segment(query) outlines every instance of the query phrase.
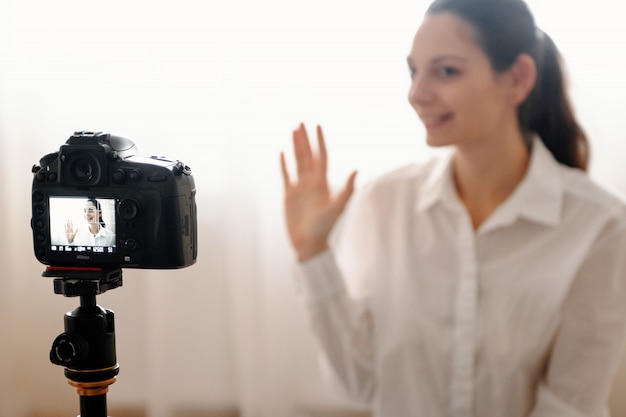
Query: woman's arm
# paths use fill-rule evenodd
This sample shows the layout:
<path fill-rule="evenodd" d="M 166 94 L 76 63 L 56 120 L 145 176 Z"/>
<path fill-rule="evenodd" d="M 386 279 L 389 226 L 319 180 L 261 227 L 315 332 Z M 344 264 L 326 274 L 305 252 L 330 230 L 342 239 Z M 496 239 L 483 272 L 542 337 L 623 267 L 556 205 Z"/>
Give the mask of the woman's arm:
<path fill-rule="evenodd" d="M 336 381 L 351 399 L 364 404 L 369 404 L 374 394 L 375 380 L 373 373 L 373 326 L 370 307 L 368 298 L 357 299 L 349 295 L 344 280 L 331 251 L 327 251 L 301 264 L 301 287 L 304 294 L 312 330 Z"/>
<path fill-rule="evenodd" d="M 317 126 L 318 152 L 313 153 L 305 127 L 301 125 L 292 133 L 298 177 L 292 182 L 287 169 L 285 159 L 281 153 L 281 165 L 285 189 L 285 209 L 287 226 L 290 239 L 300 262 L 300 284 L 309 314 L 310 323 L 319 345 L 336 379 L 352 398 L 367 403 L 373 394 L 371 323 L 370 311 L 365 298 L 349 294 L 344 277 L 329 247 L 329 236 L 353 192 L 356 172 L 351 174 L 344 189 L 336 195 L 331 194 L 327 180 L 327 169 L 328 159 L 322 129 Z M 350 245 L 358 246 L 364 244 L 363 228 L 356 226 L 357 231 L 349 237 Z M 360 274 L 350 270 L 350 279 L 361 279 Z"/>
<path fill-rule="evenodd" d="M 578 273 L 562 308 L 562 321 L 555 341 L 545 379 L 539 390 L 536 408 L 530 417 L 608 416 L 607 405 L 613 382 L 623 351 L 626 326 L 626 221 L 623 216 L 605 227 Z"/>

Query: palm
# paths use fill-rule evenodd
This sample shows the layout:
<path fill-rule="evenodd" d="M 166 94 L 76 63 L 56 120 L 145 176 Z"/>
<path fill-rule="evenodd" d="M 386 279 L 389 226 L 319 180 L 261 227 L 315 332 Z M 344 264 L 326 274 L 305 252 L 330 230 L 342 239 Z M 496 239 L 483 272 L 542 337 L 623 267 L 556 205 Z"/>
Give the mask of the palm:
<path fill-rule="evenodd" d="M 352 193 L 355 173 L 351 175 L 344 190 L 336 196 L 332 195 L 329 189 L 326 175 L 327 169 L 327 158 L 323 135 L 320 127 L 317 128 L 319 155 L 313 155 L 305 128 L 302 124 L 294 133 L 293 139 L 297 168 L 297 181 L 292 184 L 287 170 L 284 155 L 280 155 L 285 188 L 285 210 L 287 226 L 290 239 L 301 260 L 305 260 L 327 248 L 328 237 L 337 219 L 343 210 Z"/>
<path fill-rule="evenodd" d="M 76 234 L 76 230 L 73 225 L 72 221 L 68 219 L 65 225 L 65 230 L 67 239 L 69 243 L 73 242 L 74 238 Z"/>

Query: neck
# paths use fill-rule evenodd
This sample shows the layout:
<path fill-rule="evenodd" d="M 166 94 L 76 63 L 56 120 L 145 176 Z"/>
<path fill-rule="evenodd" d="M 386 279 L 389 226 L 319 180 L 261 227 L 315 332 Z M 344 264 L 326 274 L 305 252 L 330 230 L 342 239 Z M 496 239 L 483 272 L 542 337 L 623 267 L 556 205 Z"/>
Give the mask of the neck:
<path fill-rule="evenodd" d="M 522 180 L 526 172 L 529 161 L 529 152 L 523 137 L 521 133 L 517 132 L 509 136 L 465 146 L 457 146 L 453 162 L 454 178 L 457 191 L 471 218 L 475 230 L 479 227 L 497 207 L 507 199 Z"/>
<path fill-rule="evenodd" d="M 90 232 L 95 235 L 99 232 L 99 227 L 100 227 L 99 223 L 91 223 L 89 226 Z"/>

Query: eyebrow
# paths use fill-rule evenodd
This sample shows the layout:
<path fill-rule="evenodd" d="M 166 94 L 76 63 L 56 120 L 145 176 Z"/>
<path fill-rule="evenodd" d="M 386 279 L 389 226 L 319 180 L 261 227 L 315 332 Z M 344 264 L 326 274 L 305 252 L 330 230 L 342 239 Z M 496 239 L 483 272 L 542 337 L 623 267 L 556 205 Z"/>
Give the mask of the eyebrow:
<path fill-rule="evenodd" d="M 436 64 L 442 62 L 440 61 L 452 60 L 461 62 L 465 62 L 466 58 L 463 57 L 458 55 L 452 54 L 443 54 L 445 55 L 440 55 L 431 60 L 431 63 Z M 409 65 L 413 65 L 413 61 L 409 55 L 407 58 L 407 62 Z"/>

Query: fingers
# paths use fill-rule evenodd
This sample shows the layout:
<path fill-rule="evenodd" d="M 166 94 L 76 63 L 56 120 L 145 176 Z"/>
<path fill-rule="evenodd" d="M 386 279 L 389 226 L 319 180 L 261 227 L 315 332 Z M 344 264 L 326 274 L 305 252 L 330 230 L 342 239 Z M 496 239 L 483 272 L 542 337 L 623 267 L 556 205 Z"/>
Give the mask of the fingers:
<path fill-rule="evenodd" d="M 327 153 L 323 134 L 322 129 L 320 125 L 318 125 L 317 128 L 318 145 L 319 157 L 319 163 L 320 171 L 325 175 L 327 171 Z"/>
<path fill-rule="evenodd" d="M 313 162 L 313 156 L 307 132 L 302 122 L 299 127 L 293 133 L 293 139 L 297 170 L 299 176 L 307 172 L 311 169 Z"/>
<path fill-rule="evenodd" d="M 317 125 L 316 131 L 317 135 L 318 155 L 314 155 L 306 129 L 302 122 L 293 132 L 293 141 L 297 173 L 299 178 L 309 173 L 313 173 L 325 177 L 327 172 L 328 159 L 324 136 L 321 126 Z M 290 179 L 285 158 L 284 153 L 281 153 L 281 168 L 285 187 L 290 184 Z"/>
<path fill-rule="evenodd" d="M 290 185 L 290 180 L 288 171 L 285 158 L 284 152 L 281 152 L 280 157 L 282 175 L 285 189 Z"/>

